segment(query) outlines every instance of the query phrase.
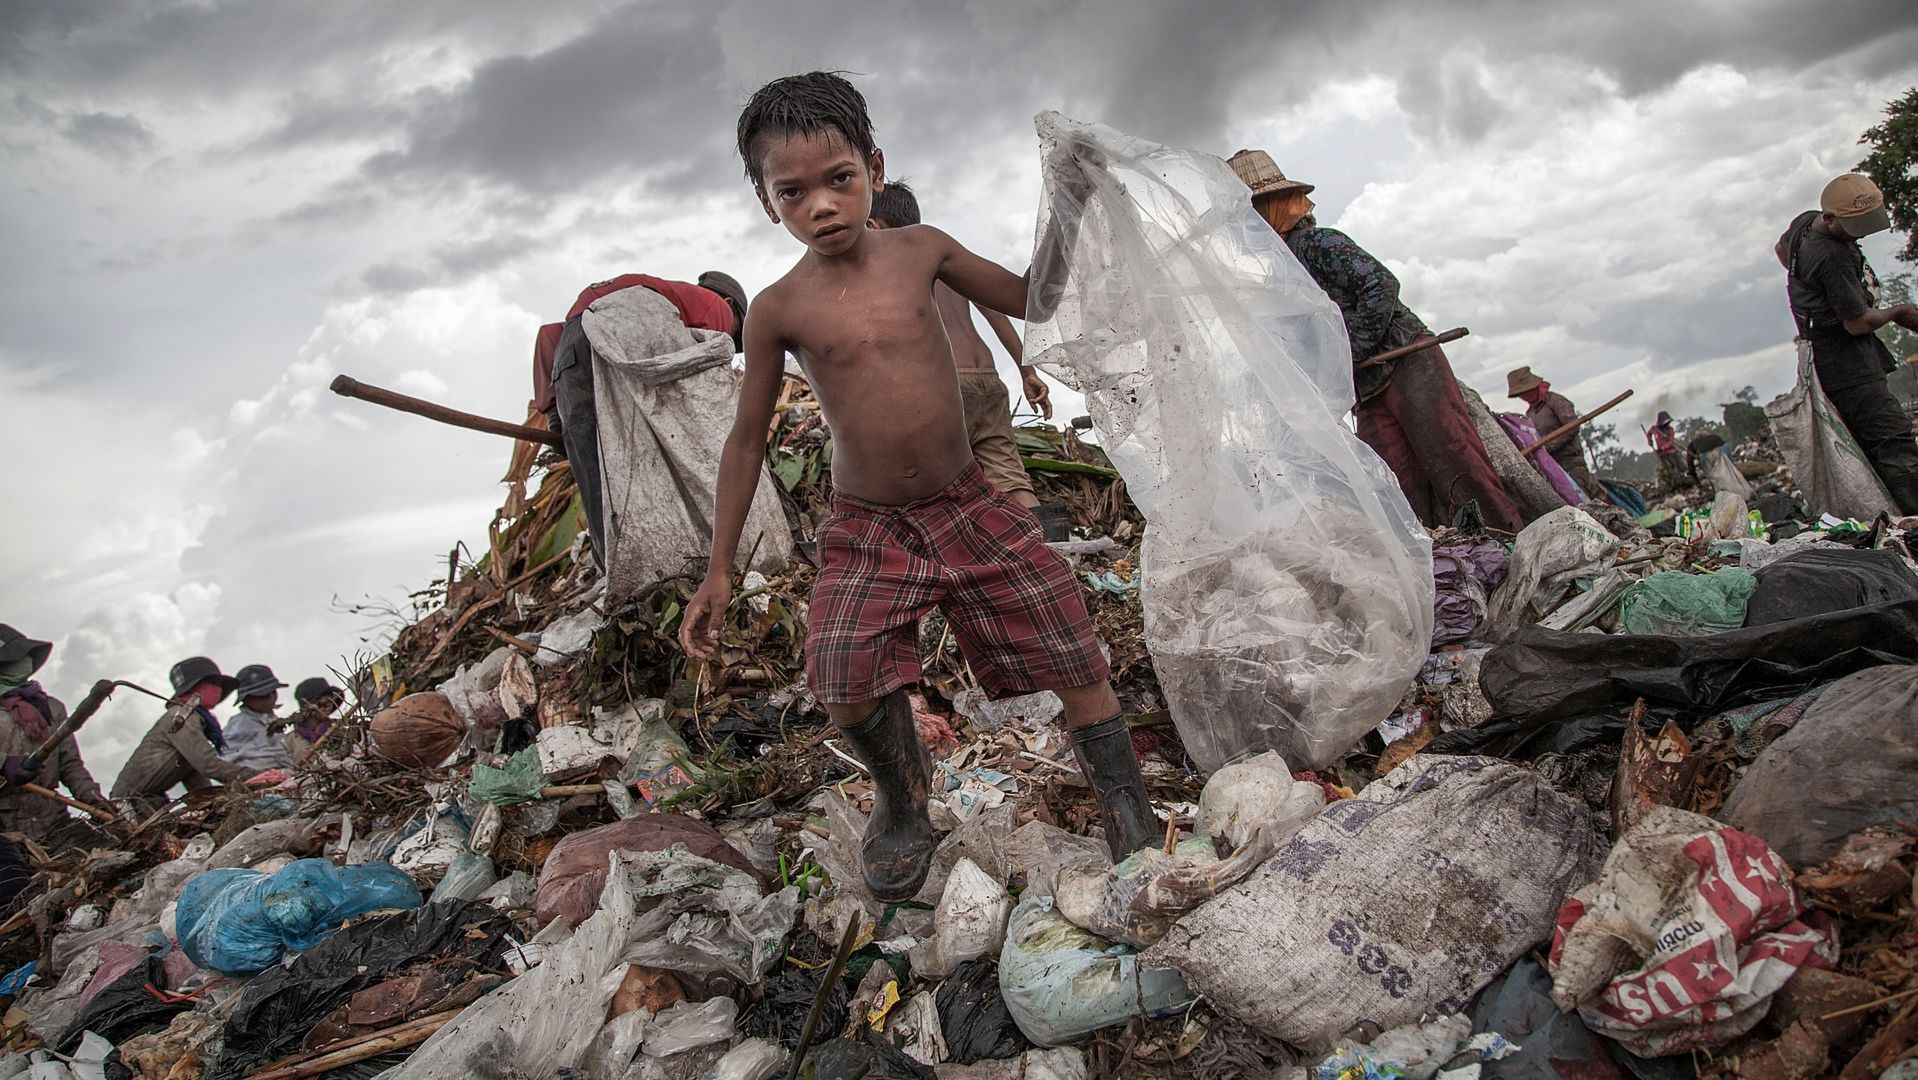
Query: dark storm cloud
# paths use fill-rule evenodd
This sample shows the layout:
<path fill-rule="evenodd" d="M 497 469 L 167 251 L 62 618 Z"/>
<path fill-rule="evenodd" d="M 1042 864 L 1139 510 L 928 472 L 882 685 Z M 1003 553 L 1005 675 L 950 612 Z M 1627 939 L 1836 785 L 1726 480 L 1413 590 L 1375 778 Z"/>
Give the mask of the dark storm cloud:
<path fill-rule="evenodd" d="M 92 112 L 69 117 L 62 125 L 62 134 L 75 144 L 104 157 L 123 160 L 136 154 L 153 148 L 157 142 L 152 132 L 133 115 Z"/>
<path fill-rule="evenodd" d="M 444 245 L 428 253 L 423 260 L 386 262 L 370 267 L 361 276 L 362 285 L 373 292 L 388 294 L 402 293 L 430 287 L 444 287 L 462 283 L 538 249 L 538 237 L 516 232 L 504 232 L 479 239 Z"/>

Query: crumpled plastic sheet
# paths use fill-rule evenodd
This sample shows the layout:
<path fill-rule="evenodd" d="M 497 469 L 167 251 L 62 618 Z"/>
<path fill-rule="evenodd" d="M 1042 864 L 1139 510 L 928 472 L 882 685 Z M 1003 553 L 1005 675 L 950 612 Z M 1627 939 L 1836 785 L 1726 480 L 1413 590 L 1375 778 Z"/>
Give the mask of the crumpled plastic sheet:
<path fill-rule="evenodd" d="M 475 798 L 501 806 L 538 800 L 546 784 L 537 747 L 528 746 L 513 754 L 503 769 L 476 764 L 471 771 L 469 793 Z"/>
<path fill-rule="evenodd" d="M 1434 623 L 1432 645 L 1436 647 L 1466 640 L 1472 637 L 1486 617 L 1490 597 L 1505 579 L 1510 556 L 1502 544 L 1488 542 L 1438 548 L 1433 551 L 1433 568 L 1435 588 Z"/>
<path fill-rule="evenodd" d="M 1390 714 L 1430 646 L 1433 599 L 1429 540 L 1386 466 L 1342 421 L 1354 400 L 1350 353 L 1340 313 L 1251 206 L 1243 182 L 1216 156 L 1168 148 L 1049 112 L 1036 118 L 1048 178 L 1037 236 L 1025 356 L 1084 395 L 1104 447 L 1148 521 L 1143 548 L 1145 637 L 1173 718 L 1194 761 L 1209 771 L 1243 755 L 1271 748 L 1308 767 L 1325 766 Z"/>
<path fill-rule="evenodd" d="M 1739 568 L 1726 568 L 1708 575 L 1666 570 L 1627 587 L 1620 600 L 1621 620 L 1626 633 L 1680 636 L 1700 636 L 1736 630 L 1744 626 L 1747 604 L 1758 584 L 1756 577 Z"/>
<path fill-rule="evenodd" d="M 652 897 L 656 902 L 638 915 L 634 932 L 638 940 L 623 954 L 627 963 L 693 975 L 728 974 L 743 984 L 756 983 L 780 957 L 799 908 L 799 890 L 792 885 L 764 896 L 759 882 L 747 872 L 689 853 L 682 844 L 664 850 L 634 854 L 615 852 L 615 872 L 627 874 L 636 903 Z"/>
<path fill-rule="evenodd" d="M 1505 582 L 1495 591 L 1482 636 L 1488 641 L 1502 640 L 1525 626 L 1543 619 L 1561 604 L 1580 578 L 1595 578 L 1610 565 L 1619 541 L 1593 518 L 1575 506 L 1565 506 L 1528 524 L 1516 539 Z"/>
<path fill-rule="evenodd" d="M 1562 465 L 1545 449 L 1537 449 L 1529 455 L 1530 461 L 1544 477 L 1559 497 L 1569 506 L 1577 506 L 1584 501 L 1584 495 L 1565 471 Z M 1501 413 L 1496 415 L 1497 422 L 1517 449 L 1534 444 L 1541 434 L 1526 416 L 1517 414 Z"/>
<path fill-rule="evenodd" d="M 1246 846 L 1257 831 L 1267 830 L 1273 843 L 1296 832 L 1325 806 L 1325 794 L 1318 784 L 1293 779 L 1293 771 L 1279 754 L 1270 751 L 1221 769 L 1208 779 L 1201 793 L 1198 810 L 1199 831 L 1204 835 L 1225 841 L 1235 849 Z"/>
<path fill-rule="evenodd" d="M 1048 1047 L 1071 1043 L 1091 1032 L 1139 1015 L 1163 1016 L 1192 1002 L 1195 996 L 1176 970 L 1144 968 L 1135 949 L 1100 937 L 1071 923 L 1055 907 L 1052 897 L 1023 898 L 1011 915 L 999 965 L 1000 989 L 1007 1008 L 1022 1033 L 1035 1044 Z"/>
<path fill-rule="evenodd" d="M 334 933 L 343 921 L 361 913 L 388 908 L 417 908 L 422 902 L 413 880 L 389 864 L 370 863 L 341 868 L 323 859 L 299 860 L 270 875 L 239 869 L 210 870 L 188 882 L 177 908 L 176 925 L 181 946 L 195 963 L 231 975 L 253 975 L 278 963 L 286 951 L 309 949 Z"/>
<path fill-rule="evenodd" d="M 961 859 L 953 868 L 935 913 L 933 934 L 913 948 L 909 956 L 915 975 L 932 982 L 943 980 L 964 963 L 998 951 L 1003 942 L 1006 921 L 1012 902 L 1004 883 L 984 873 L 970 859 Z"/>
<path fill-rule="evenodd" d="M 1352 1080 L 1359 1077 L 1399 1080 L 1476 1080 L 1482 1063 L 1503 1059 L 1517 1052 L 1519 1048 L 1499 1033 L 1490 1031 L 1473 1035 L 1471 1021 L 1465 1015 L 1456 1013 L 1423 1023 L 1407 1025 L 1385 1031 L 1366 1042 L 1342 1044 L 1314 1067 L 1282 1069 L 1273 1080 Z"/>
<path fill-rule="evenodd" d="M 1061 873 L 1054 895 L 1060 913 L 1077 926 L 1109 939 L 1144 949 L 1164 937 L 1176 919 L 1247 877 L 1303 825 L 1303 821 L 1282 822 L 1273 820 L 1256 827 L 1241 847 L 1224 860 L 1215 855 L 1210 838 L 1201 835 L 1181 842 L 1170 855 L 1155 847 L 1137 851 L 1108 870 L 1069 869 Z"/>

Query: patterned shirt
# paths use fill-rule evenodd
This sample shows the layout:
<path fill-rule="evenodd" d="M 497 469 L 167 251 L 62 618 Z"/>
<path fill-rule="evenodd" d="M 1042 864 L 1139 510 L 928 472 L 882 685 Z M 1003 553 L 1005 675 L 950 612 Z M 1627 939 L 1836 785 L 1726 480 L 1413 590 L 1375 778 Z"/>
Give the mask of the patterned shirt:
<path fill-rule="evenodd" d="M 1336 302 L 1343 316 L 1355 364 L 1430 333 L 1423 323 L 1399 301 L 1399 282 L 1389 270 L 1339 230 L 1302 224 L 1285 236 L 1289 248 L 1319 286 Z M 1362 402 L 1386 388 L 1400 360 L 1355 370 L 1356 398 Z"/>

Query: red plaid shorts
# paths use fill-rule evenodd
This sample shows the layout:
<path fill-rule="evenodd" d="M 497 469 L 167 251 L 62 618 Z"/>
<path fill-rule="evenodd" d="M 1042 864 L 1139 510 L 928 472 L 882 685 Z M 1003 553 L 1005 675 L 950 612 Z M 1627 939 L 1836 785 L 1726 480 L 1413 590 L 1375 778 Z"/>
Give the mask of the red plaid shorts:
<path fill-rule="evenodd" d="M 913 503 L 887 507 L 835 493 L 832 512 L 817 532 L 821 564 L 808 611 L 808 685 L 819 702 L 839 704 L 874 700 L 920 679 L 916 623 L 935 606 L 946 615 L 964 656 L 988 692 L 999 695 L 1084 686 L 1110 676 L 1069 562 L 1042 542 L 1042 530 L 1033 514 L 990 486 L 975 462 L 941 492 Z"/>

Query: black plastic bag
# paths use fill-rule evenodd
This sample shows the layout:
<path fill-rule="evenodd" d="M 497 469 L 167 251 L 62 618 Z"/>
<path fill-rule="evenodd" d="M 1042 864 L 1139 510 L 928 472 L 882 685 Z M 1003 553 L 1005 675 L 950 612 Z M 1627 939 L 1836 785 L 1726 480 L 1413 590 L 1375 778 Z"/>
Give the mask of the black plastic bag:
<path fill-rule="evenodd" d="M 935 999 L 951 1062 L 970 1065 L 979 1061 L 1017 1057 L 1031 1045 L 1020 1030 L 1006 1007 L 1000 988 L 997 968 L 992 960 L 980 959 L 964 964 L 938 988 Z"/>
<path fill-rule="evenodd" d="M 807 1080 L 935 1080 L 937 1073 L 896 1048 L 874 1042 L 843 1039 L 831 1039 L 815 1044 L 809 1051 L 799 1074 Z"/>
<path fill-rule="evenodd" d="M 320 1020 L 360 991 L 379 984 L 415 962 L 439 959 L 468 960 L 485 969 L 500 969 L 513 924 L 484 903 L 441 903 L 398 914 L 378 917 L 348 927 L 286 965 L 272 968 L 252 979 L 224 1027 L 224 1049 L 205 1074 L 206 1080 L 236 1080 L 250 1068 L 282 1058 L 297 1049 L 306 1035 Z"/>
<path fill-rule="evenodd" d="M 1628 1075 L 1614 1060 L 1614 1043 L 1589 1029 L 1576 1012 L 1561 1012 L 1551 998 L 1552 978 L 1535 959 L 1523 959 L 1485 988 L 1471 1010 L 1473 1031 L 1496 1031 L 1521 1048 L 1517 1053 L 1483 1064 L 1481 1075 L 1487 1080 L 1554 1080 L 1573 1075 L 1591 1080 L 1625 1080 Z"/>
<path fill-rule="evenodd" d="M 1848 837 L 1869 827 L 1918 820 L 1918 740 L 1911 737 L 1918 726 L 1918 666 L 1896 665 L 1861 672 L 1835 683 L 1810 706 L 1796 725 L 1760 753 L 1730 794 L 1718 818 L 1765 840 L 1790 866 L 1802 870 L 1833 858 Z"/>
<path fill-rule="evenodd" d="M 748 1035 L 772 1039 L 789 1051 L 796 1049 L 807 1015 L 818 992 L 820 975 L 790 968 L 764 981 L 760 999 L 753 1003 L 740 1018 L 739 1028 Z M 849 994 L 843 979 L 836 984 L 823 1009 L 816 1031 L 816 1037 L 822 1037 L 844 1030 L 848 1011 Z"/>
<path fill-rule="evenodd" d="M 1525 717 L 1536 722 L 1589 716 L 1639 699 L 1706 713 L 1796 693 L 1817 682 L 1838 678 L 1869 667 L 1918 661 L 1918 600 L 1871 606 L 1701 637 L 1567 633 L 1530 625 L 1486 655 L 1481 667 L 1481 686 L 1497 718 Z"/>
<path fill-rule="evenodd" d="M 1918 578 L 1897 554 L 1890 551 L 1833 547 L 1815 547 L 1792 553 L 1756 571 L 1758 584 L 1747 604 L 1745 627 L 1756 627 L 1878 604 L 1918 599 Z"/>
<path fill-rule="evenodd" d="M 56 1044 L 61 1052 L 71 1054 L 79 1045 L 85 1033 L 90 1030 L 116 1045 L 134 1037 L 166 1029 L 176 1014 L 192 1008 L 192 1001 L 172 1002 L 163 1000 L 148 988 L 165 989 L 167 985 L 164 964 L 158 955 L 150 955 L 102 989 L 82 1010 Z"/>

